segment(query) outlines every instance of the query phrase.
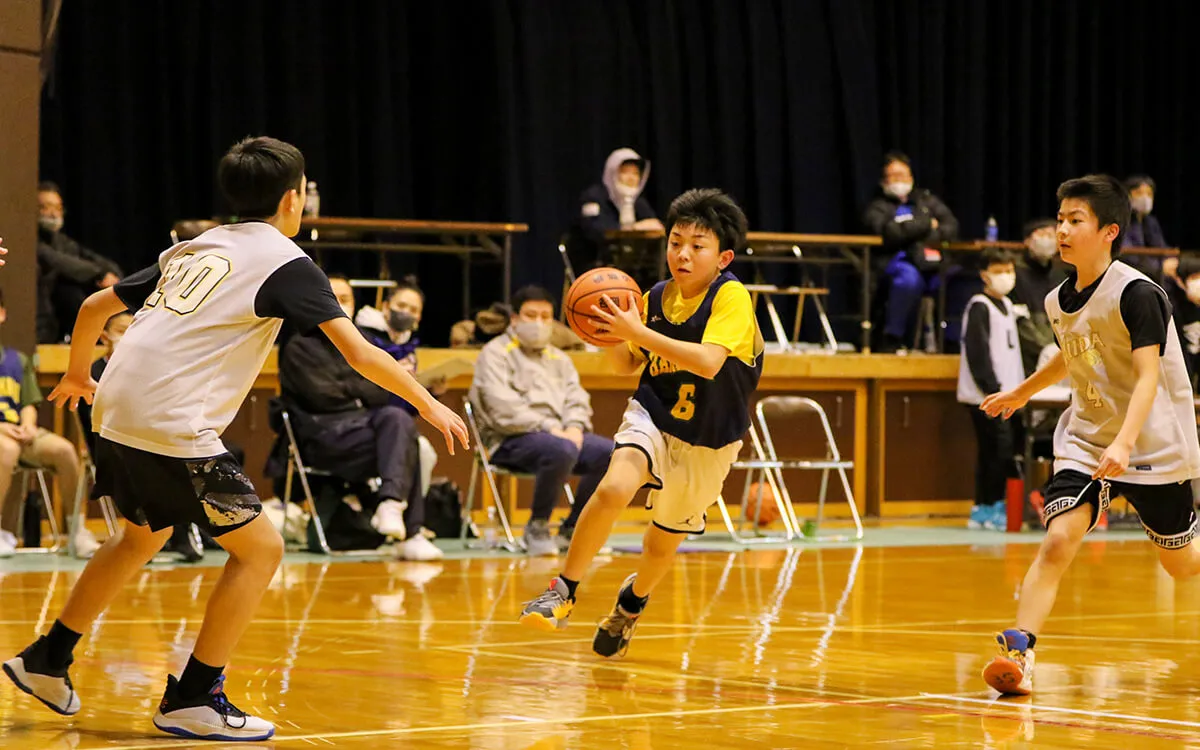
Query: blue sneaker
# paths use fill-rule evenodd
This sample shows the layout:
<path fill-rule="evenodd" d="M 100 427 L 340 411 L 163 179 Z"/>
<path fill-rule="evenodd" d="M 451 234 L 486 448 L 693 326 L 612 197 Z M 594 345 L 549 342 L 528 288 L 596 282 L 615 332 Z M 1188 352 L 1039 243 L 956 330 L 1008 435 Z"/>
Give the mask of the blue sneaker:
<path fill-rule="evenodd" d="M 990 506 L 982 505 L 973 505 L 966 528 L 975 530 L 988 528 L 987 524 L 990 524 L 992 520 L 992 511 Z"/>
<path fill-rule="evenodd" d="M 1007 527 L 1007 501 L 999 501 L 991 506 L 992 516 L 992 528 L 1002 531 L 1005 531 Z"/>

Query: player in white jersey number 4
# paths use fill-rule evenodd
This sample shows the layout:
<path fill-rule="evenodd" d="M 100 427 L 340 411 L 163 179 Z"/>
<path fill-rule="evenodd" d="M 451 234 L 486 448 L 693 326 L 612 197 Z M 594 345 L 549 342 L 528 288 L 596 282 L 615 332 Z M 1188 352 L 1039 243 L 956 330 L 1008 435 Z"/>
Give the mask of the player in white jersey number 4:
<path fill-rule="evenodd" d="M 1054 436 L 1054 473 L 1046 489 L 1044 512 L 1047 534 L 1023 582 L 1014 626 L 995 636 L 1001 653 L 984 668 L 983 677 L 990 686 L 1004 695 L 1028 695 L 1031 691 L 1036 637 L 1053 607 L 1059 584 L 1086 536 L 1113 497 L 1123 496 L 1136 508 L 1147 535 L 1158 548 L 1160 564 L 1175 579 L 1200 574 L 1200 549 L 1195 540 L 1196 527 L 1191 480 L 1200 476 L 1200 444 L 1197 439 L 1192 393 L 1177 334 L 1164 291 L 1142 273 L 1112 256 L 1119 252 L 1121 233 L 1130 220 L 1130 199 L 1122 184 L 1108 175 L 1091 175 L 1062 183 L 1058 190 L 1057 242 L 1063 261 L 1074 268 L 1066 281 L 1047 296 L 1045 304 L 1061 352 L 1014 390 L 990 395 L 980 406 L 988 415 L 1008 417 L 1046 387 L 1069 376 L 1073 401 L 1061 417 Z"/>

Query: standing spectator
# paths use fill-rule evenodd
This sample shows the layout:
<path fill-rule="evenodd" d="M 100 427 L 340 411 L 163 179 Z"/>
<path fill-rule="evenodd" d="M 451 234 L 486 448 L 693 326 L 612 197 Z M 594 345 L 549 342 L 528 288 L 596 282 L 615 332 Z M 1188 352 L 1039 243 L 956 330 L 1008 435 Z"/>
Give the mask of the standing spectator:
<path fill-rule="evenodd" d="M 1122 234 L 1121 248 L 1164 248 L 1168 246 L 1157 217 L 1152 215 L 1156 186 L 1154 180 L 1148 176 L 1139 175 L 1127 178 L 1125 185 L 1130 194 L 1131 214 L 1130 222 Z M 1157 281 L 1161 281 L 1164 271 L 1172 271 L 1176 261 L 1154 256 L 1136 256 L 1131 254 L 1121 258 Z"/>
<path fill-rule="evenodd" d="M 977 439 L 977 461 L 975 473 L 975 503 L 968 522 L 968 528 L 1004 529 L 1006 480 L 1012 474 L 1015 445 L 1012 423 L 1001 417 L 990 417 L 979 408 L 985 397 L 995 393 L 1011 390 L 1025 378 L 1017 335 L 1016 316 L 1007 295 L 1014 288 L 1016 277 L 1013 261 L 1007 251 L 990 248 L 982 253 L 981 263 L 984 292 L 971 298 L 965 310 L 957 391 L 957 400 L 969 408 Z"/>
<path fill-rule="evenodd" d="M 1186 254 L 1179 259 L 1176 277 L 1168 278 L 1163 285 L 1171 305 L 1172 315 L 1177 331 L 1191 383 L 1194 392 L 1200 375 L 1200 257 L 1194 254 Z"/>
<path fill-rule="evenodd" d="M 123 275 L 120 267 L 113 261 L 85 247 L 62 232 L 65 210 L 61 192 L 54 182 L 41 182 L 38 187 L 38 242 L 37 253 L 39 274 L 37 334 L 39 343 L 57 343 L 73 329 L 75 318 L 84 299 L 96 290 L 111 287 Z"/>
<path fill-rule="evenodd" d="M 1025 252 L 1022 264 L 1016 266 L 1016 284 L 1010 296 L 1018 318 L 1018 326 L 1024 370 L 1030 373 L 1036 371 L 1038 361 L 1046 346 L 1055 345 L 1054 332 L 1045 311 L 1045 297 L 1067 278 L 1066 271 L 1057 259 L 1056 221 L 1047 217 L 1030 220 L 1024 227 Z"/>
<path fill-rule="evenodd" d="M 535 474 L 535 487 L 530 520 L 524 531 L 527 552 L 534 556 L 557 554 L 559 544 L 550 536 L 549 521 L 565 483 L 571 474 L 582 475 L 574 505 L 559 531 L 560 544 L 568 543 L 580 513 L 607 469 L 613 444 L 611 440 L 592 433 L 590 399 L 569 356 L 550 344 L 555 302 L 546 290 L 531 285 L 518 291 L 513 298 L 513 313 L 508 330 L 485 345 L 477 358 L 473 384 L 468 395 L 478 417 L 481 437 L 497 466 Z"/>
<path fill-rule="evenodd" d="M 928 189 L 914 187 L 914 179 L 909 158 L 901 152 L 894 151 L 885 155 L 879 195 L 868 205 L 864 215 L 864 223 L 871 233 L 881 235 L 885 255 L 892 254 L 885 271 L 891 282 L 884 327 L 883 352 L 894 352 L 904 347 L 904 342 L 911 339 L 910 329 L 921 298 L 924 294 L 936 291 L 937 273 L 942 262 L 941 243 L 955 240 L 959 224 L 950 209 Z"/>

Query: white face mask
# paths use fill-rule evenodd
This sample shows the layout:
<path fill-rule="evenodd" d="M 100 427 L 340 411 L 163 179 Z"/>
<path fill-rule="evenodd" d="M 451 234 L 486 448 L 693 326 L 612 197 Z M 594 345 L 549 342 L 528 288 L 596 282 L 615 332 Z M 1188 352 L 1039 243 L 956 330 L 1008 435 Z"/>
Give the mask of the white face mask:
<path fill-rule="evenodd" d="M 1057 244 L 1055 238 L 1045 237 L 1033 237 L 1030 247 L 1030 253 L 1033 257 L 1044 261 L 1053 258 L 1057 249 Z"/>
<path fill-rule="evenodd" d="M 520 320 L 512 325 L 513 331 L 521 345 L 532 350 L 544 349 L 549 344 L 552 334 L 552 325 L 550 321 L 532 321 Z"/>
<path fill-rule="evenodd" d="M 45 231 L 53 233 L 61 230 L 63 226 L 63 216 L 38 216 L 38 224 L 39 228 Z"/>
<path fill-rule="evenodd" d="M 1188 280 L 1186 284 L 1186 293 L 1189 300 L 1195 304 L 1200 305 L 1200 278 L 1194 278 Z"/>
<path fill-rule="evenodd" d="M 1131 207 L 1137 212 L 1144 215 L 1150 213 L 1153 207 L 1153 198 L 1146 196 L 1137 196 L 1132 198 L 1131 199 Z"/>
<path fill-rule="evenodd" d="M 1001 296 L 1005 296 L 1011 292 L 1015 285 L 1016 276 L 1015 272 L 1004 272 L 1006 273 L 987 274 L 990 288 Z"/>
<path fill-rule="evenodd" d="M 640 192 L 639 186 L 630 186 L 620 182 L 618 182 L 613 186 L 618 195 L 627 200 L 632 200 L 637 198 Z"/>
<path fill-rule="evenodd" d="M 913 182 L 892 182 L 884 186 L 884 192 L 901 200 L 905 200 L 911 192 L 913 187 Z"/>

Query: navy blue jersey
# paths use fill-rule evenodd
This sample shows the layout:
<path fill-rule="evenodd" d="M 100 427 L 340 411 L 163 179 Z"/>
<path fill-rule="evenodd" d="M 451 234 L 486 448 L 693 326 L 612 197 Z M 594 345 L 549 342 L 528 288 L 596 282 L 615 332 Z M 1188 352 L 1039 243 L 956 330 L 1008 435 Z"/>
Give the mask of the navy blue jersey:
<path fill-rule="evenodd" d="M 656 426 L 663 432 L 689 444 L 711 448 L 719 448 L 741 439 L 749 427 L 749 400 L 757 386 L 762 370 L 762 353 L 756 350 L 751 364 L 736 356 L 728 355 L 715 377 L 708 379 L 681 368 L 674 363 L 643 349 L 647 361 L 634 397 L 647 410 Z M 659 282 L 648 294 L 646 304 L 646 324 L 650 329 L 676 340 L 692 343 L 702 343 L 718 290 L 726 283 L 741 283 L 727 270 L 714 280 L 697 310 L 685 320 L 677 324 L 669 321 L 663 310 L 663 294 L 668 282 Z M 750 315 L 745 323 L 752 331 L 757 324 Z"/>

